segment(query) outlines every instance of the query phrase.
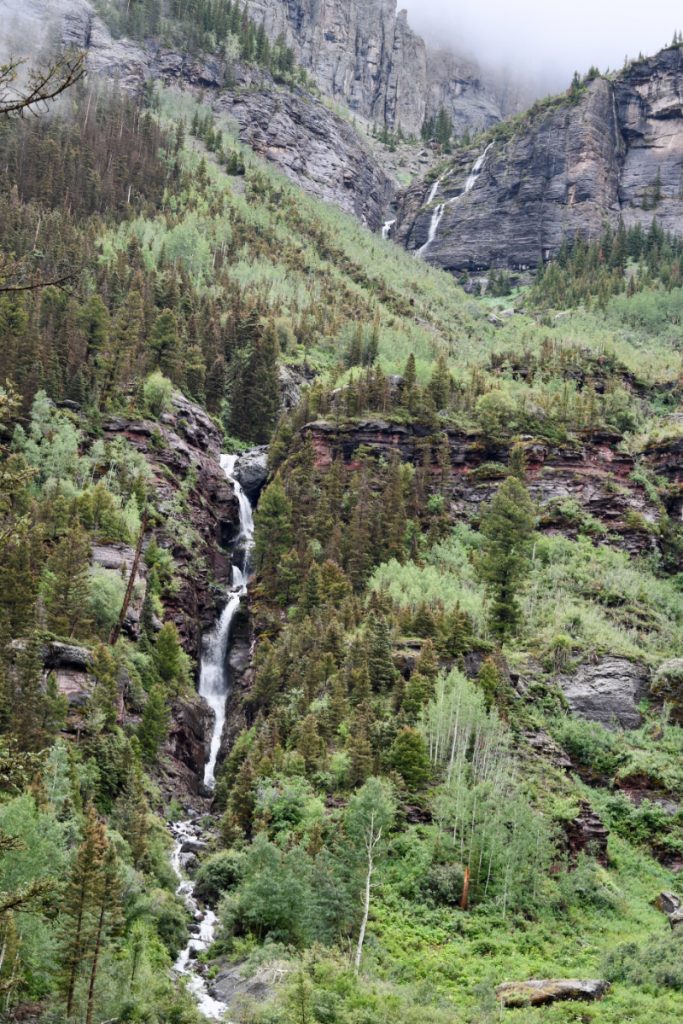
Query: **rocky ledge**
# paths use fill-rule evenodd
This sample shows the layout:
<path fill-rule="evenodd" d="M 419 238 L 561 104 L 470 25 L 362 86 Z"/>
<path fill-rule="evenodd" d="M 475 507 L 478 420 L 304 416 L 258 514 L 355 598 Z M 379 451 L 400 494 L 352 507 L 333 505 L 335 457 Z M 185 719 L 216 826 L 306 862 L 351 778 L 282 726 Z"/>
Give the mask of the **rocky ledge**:
<path fill-rule="evenodd" d="M 593 521 L 608 539 L 633 554 L 646 553 L 656 548 L 656 528 L 661 511 L 649 498 L 642 485 L 631 478 L 637 462 L 633 457 L 618 450 L 619 436 L 606 433 L 595 434 L 561 444 L 530 438 L 522 439 L 526 453 L 528 486 L 541 511 L 540 525 L 543 530 L 574 536 L 583 523 Z M 336 456 L 353 465 L 357 463 L 359 448 L 379 458 L 397 453 L 404 462 L 423 466 L 426 453 L 430 473 L 435 485 L 443 492 L 438 450 L 443 437 L 447 437 L 450 450 L 450 465 L 445 491 L 453 519 L 477 520 L 483 503 L 491 500 L 504 476 L 509 456 L 509 448 L 479 435 L 449 429 L 435 434 L 433 428 L 416 424 L 400 424 L 377 419 L 367 419 L 339 425 L 326 421 L 316 421 L 303 428 L 303 435 L 312 437 L 318 467 L 328 466 Z"/>
<path fill-rule="evenodd" d="M 87 0 L 27 0 L 26 15 L 36 22 L 56 19 L 64 42 L 87 51 L 89 69 L 100 76 L 116 80 L 121 88 L 138 93 L 150 79 L 202 91 L 204 100 L 233 119 L 238 128 L 240 139 L 310 194 L 334 204 L 353 215 L 374 231 L 379 228 L 396 189 L 351 123 L 325 105 L 323 100 L 301 88 L 291 89 L 277 84 L 265 70 L 210 55 L 192 55 L 165 48 L 152 41 L 144 45 L 125 38 L 116 39 Z M 0 14 L 9 1 L 0 0 Z"/>
<path fill-rule="evenodd" d="M 221 598 L 221 585 L 229 582 L 231 562 L 229 547 L 239 527 L 239 511 L 236 497 L 220 466 L 222 436 L 220 430 L 207 414 L 177 392 L 173 398 L 173 409 L 162 416 L 160 422 L 113 416 L 104 420 L 103 429 L 107 441 L 122 436 L 146 459 L 150 470 L 156 505 L 166 519 L 165 525 L 149 532 L 147 543 L 155 536 L 159 544 L 170 551 L 176 563 L 180 589 L 164 599 L 166 613 L 177 625 L 187 651 L 196 657 L 201 634 L 211 627 L 217 615 Z"/>

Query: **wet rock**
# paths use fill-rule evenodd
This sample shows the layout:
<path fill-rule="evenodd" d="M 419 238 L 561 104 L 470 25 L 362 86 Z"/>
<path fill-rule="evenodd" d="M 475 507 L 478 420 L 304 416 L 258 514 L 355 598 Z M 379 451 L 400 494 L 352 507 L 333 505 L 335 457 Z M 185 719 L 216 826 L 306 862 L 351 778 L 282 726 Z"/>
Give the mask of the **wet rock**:
<path fill-rule="evenodd" d="M 236 467 L 235 476 L 241 485 L 245 493 L 253 503 L 258 496 L 268 477 L 268 446 L 263 446 L 252 449 L 240 456 Z"/>
<path fill-rule="evenodd" d="M 637 706 L 640 701 L 647 697 L 649 689 L 649 672 L 645 667 L 625 659 L 607 657 L 594 664 L 581 665 L 573 675 L 559 675 L 557 681 L 573 714 L 581 718 L 600 723 L 610 730 L 619 727 L 627 729 L 640 727 L 642 717 Z"/>
<path fill-rule="evenodd" d="M 239 510 L 235 494 L 220 465 L 222 431 L 204 411 L 176 392 L 171 410 L 162 416 L 161 421 L 133 420 L 120 416 L 110 416 L 103 423 L 105 438 L 123 437 L 144 456 L 150 468 L 157 502 L 161 510 L 171 512 L 173 525 L 177 519 L 176 508 L 181 492 L 184 510 L 184 528 L 169 535 L 163 530 L 156 530 L 155 537 L 159 545 L 170 550 L 176 563 L 180 589 L 165 598 L 165 615 L 177 625 L 186 650 L 193 656 L 197 656 L 201 636 L 214 623 L 220 600 L 220 585 L 230 581 L 231 557 L 228 549 L 239 530 Z M 132 558 L 130 549 L 101 545 L 94 553 L 95 557 L 120 566 Z M 194 477 L 194 486 L 188 490 L 185 486 L 188 476 Z M 144 578 L 144 568 L 141 563 L 140 578 Z M 133 604 L 131 614 L 140 612 Z"/>
<path fill-rule="evenodd" d="M 602 999 L 610 987 L 608 983 L 602 980 L 590 979 L 591 980 L 562 979 L 558 980 L 532 980 L 520 982 L 509 982 L 499 985 L 496 990 L 497 999 L 506 1007 L 511 1008 L 546 1005 L 561 1001 L 596 1001 Z"/>
<path fill-rule="evenodd" d="M 202 699 L 196 695 L 176 699 L 173 703 L 171 724 L 168 738 L 164 746 L 164 757 L 162 761 L 169 789 L 176 798 L 183 794 L 203 795 L 203 781 L 204 770 L 209 754 L 209 746 L 214 714 Z M 185 841 L 191 844 L 189 850 L 195 850 L 194 840 L 190 838 Z"/>
<path fill-rule="evenodd" d="M 493 267 L 524 269 L 556 256 L 563 241 L 579 235 L 597 237 L 606 223 L 649 226 L 654 215 L 664 230 L 679 233 L 683 208 L 679 173 L 683 158 L 683 110 L 680 99 L 683 82 L 683 47 L 670 47 L 649 60 L 638 61 L 611 79 L 595 78 L 575 103 L 567 95 L 530 113 L 508 140 L 495 140 L 475 188 L 464 196 L 464 185 L 482 146 L 456 155 L 437 195 L 448 202 L 435 240 L 425 256 L 430 262 L 453 272 L 484 270 Z M 432 214 L 428 202 L 431 183 L 424 181 L 409 187 L 400 199 L 394 237 L 414 251 L 426 241 Z M 661 199 L 652 200 L 655 188 Z"/>

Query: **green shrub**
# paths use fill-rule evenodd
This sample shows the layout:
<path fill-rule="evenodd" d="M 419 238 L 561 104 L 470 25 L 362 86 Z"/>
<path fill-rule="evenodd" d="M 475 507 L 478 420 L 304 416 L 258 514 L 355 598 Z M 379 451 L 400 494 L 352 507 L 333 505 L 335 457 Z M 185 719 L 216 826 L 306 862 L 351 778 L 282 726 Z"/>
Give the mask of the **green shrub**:
<path fill-rule="evenodd" d="M 195 880 L 195 895 L 201 900 L 214 906 L 223 894 L 234 889 L 239 879 L 244 857 L 239 852 L 231 850 L 217 852 L 203 862 L 197 872 Z"/>
<path fill-rule="evenodd" d="M 148 414 L 157 419 L 170 409 L 173 391 L 173 383 L 159 371 L 155 371 L 146 378 L 143 387 L 143 396 L 145 408 Z"/>

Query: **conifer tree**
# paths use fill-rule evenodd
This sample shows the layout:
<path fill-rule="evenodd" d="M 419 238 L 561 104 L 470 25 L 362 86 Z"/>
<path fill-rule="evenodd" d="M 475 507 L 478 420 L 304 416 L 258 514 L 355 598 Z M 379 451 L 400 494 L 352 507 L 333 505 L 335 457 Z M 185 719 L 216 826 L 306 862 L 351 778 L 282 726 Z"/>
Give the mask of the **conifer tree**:
<path fill-rule="evenodd" d="M 490 601 L 489 615 L 492 632 L 501 640 L 511 635 L 517 628 L 520 614 L 518 596 L 530 569 L 535 523 L 535 515 L 532 501 L 524 484 L 515 477 L 509 477 L 501 486 L 482 517 L 481 532 L 485 540 L 479 565 L 481 575 L 487 585 Z"/>
<path fill-rule="evenodd" d="M 47 628 L 54 633 L 69 638 L 86 634 L 90 621 L 90 583 L 89 576 L 91 552 L 89 538 L 80 526 L 76 525 L 67 531 L 48 559 L 41 587 Z"/>

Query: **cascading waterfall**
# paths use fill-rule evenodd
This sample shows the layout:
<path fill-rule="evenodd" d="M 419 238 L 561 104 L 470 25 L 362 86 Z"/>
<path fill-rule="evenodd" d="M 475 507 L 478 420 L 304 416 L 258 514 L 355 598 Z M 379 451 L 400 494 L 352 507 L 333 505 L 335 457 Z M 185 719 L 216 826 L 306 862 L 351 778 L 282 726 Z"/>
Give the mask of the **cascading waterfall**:
<path fill-rule="evenodd" d="M 396 219 L 392 219 L 385 222 L 382 230 L 382 239 L 387 240 L 390 238 L 392 229 L 396 223 Z"/>
<path fill-rule="evenodd" d="M 200 672 L 199 693 L 214 711 L 214 720 L 209 755 L 204 774 L 204 786 L 211 791 L 215 784 L 215 769 L 225 723 L 229 682 L 226 665 L 228 656 L 232 624 L 242 598 L 247 592 L 251 553 L 254 537 L 254 525 L 251 504 L 235 476 L 238 456 L 222 455 L 221 466 L 238 499 L 240 528 L 235 554 L 238 564 L 233 564 L 231 587 L 226 604 L 214 629 L 204 640 Z M 218 921 L 213 911 L 201 907 L 194 895 L 194 884 L 185 874 L 185 867 L 192 854 L 203 845 L 201 829 L 197 822 L 189 820 L 173 823 L 170 828 L 174 841 L 171 864 L 179 880 L 177 891 L 194 919 L 190 940 L 177 958 L 174 970 L 188 979 L 188 985 L 202 1014 L 209 1020 L 224 1021 L 227 1005 L 209 994 L 205 978 L 197 968 L 197 954 L 213 944 Z"/>
<path fill-rule="evenodd" d="M 421 256 L 428 250 L 435 240 L 441 221 L 448 206 L 456 204 L 473 189 L 479 177 L 489 151 L 493 143 L 490 143 L 476 161 L 466 181 L 463 192 L 458 196 L 437 205 L 433 211 L 426 243 L 416 250 L 415 256 Z M 430 205 L 436 197 L 438 190 L 443 179 L 439 177 L 432 187 L 426 205 Z"/>

